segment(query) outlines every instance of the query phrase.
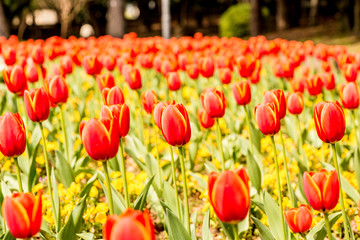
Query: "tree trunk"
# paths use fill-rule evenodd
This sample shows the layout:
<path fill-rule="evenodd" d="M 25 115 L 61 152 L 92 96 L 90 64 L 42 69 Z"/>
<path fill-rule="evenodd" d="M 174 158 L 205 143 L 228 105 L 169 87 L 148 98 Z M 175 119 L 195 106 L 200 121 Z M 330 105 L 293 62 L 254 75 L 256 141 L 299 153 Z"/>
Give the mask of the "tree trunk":
<path fill-rule="evenodd" d="M 109 2 L 107 16 L 107 34 L 108 34 L 114 37 L 122 37 L 124 34 L 125 30 L 124 9 L 124 0 L 110 0 Z"/>
<path fill-rule="evenodd" d="M 354 25 L 353 29 L 355 33 L 360 33 L 360 0 L 355 0 L 354 5 Z"/>
<path fill-rule="evenodd" d="M 286 17 L 286 0 L 277 0 L 276 7 L 276 26 L 278 31 L 280 31 L 285 30 L 287 26 Z"/>
<path fill-rule="evenodd" d="M 317 14 L 318 10 L 319 0 L 310 0 L 310 18 L 309 22 L 311 26 L 316 25 L 317 19 Z"/>
<path fill-rule="evenodd" d="M 251 8 L 251 14 L 250 29 L 251 35 L 254 36 L 259 35 L 260 31 L 260 27 L 261 19 L 260 21 L 261 13 L 260 9 L 261 9 L 259 0 L 250 0 Z"/>
<path fill-rule="evenodd" d="M 3 5 L 3 1 L 1 0 L 0 1 L 0 36 L 4 36 L 8 38 L 10 36 L 10 32 L 9 27 L 5 14 Z"/>
<path fill-rule="evenodd" d="M 161 19 L 162 33 L 162 37 L 169 39 L 171 35 L 171 24 L 170 5 L 170 0 L 161 0 Z"/>

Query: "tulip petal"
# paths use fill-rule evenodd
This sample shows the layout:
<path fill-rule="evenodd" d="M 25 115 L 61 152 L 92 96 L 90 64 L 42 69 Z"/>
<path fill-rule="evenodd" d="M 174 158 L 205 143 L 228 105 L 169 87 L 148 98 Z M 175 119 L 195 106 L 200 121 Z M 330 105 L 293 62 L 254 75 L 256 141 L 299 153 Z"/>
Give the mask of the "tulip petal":
<path fill-rule="evenodd" d="M 334 208 L 337 204 L 339 199 L 340 189 L 338 178 L 338 176 L 335 170 L 334 170 L 332 171 L 331 171 L 325 184 L 322 194 L 323 198 L 323 202 L 325 209 L 330 210 Z"/>
<path fill-rule="evenodd" d="M 298 228 L 300 233 L 301 232 L 305 232 L 309 230 L 312 224 L 312 215 L 310 210 L 308 206 L 304 206 L 302 205 L 297 211 L 294 218 L 295 222 L 295 224 Z"/>
<path fill-rule="evenodd" d="M 310 175 L 306 172 L 305 172 L 303 176 L 303 180 L 304 192 L 309 203 L 315 211 L 316 210 L 323 210 L 324 207 L 322 201 L 322 196 L 321 192 L 319 188 L 316 184 L 315 182 Z"/>

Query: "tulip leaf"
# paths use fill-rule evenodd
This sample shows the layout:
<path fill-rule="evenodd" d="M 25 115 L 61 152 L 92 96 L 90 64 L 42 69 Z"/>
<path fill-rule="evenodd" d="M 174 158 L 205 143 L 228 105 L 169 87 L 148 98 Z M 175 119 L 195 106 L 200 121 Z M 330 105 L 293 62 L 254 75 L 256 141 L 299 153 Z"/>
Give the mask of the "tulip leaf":
<path fill-rule="evenodd" d="M 275 238 L 267 226 L 263 224 L 260 220 L 254 217 L 251 217 L 251 218 L 254 222 L 259 231 L 261 239 L 264 240 L 275 240 Z"/>
<path fill-rule="evenodd" d="M 93 240 L 94 238 L 94 234 L 90 233 L 81 233 L 77 234 L 77 236 L 84 240 Z"/>
<path fill-rule="evenodd" d="M 249 221 L 250 209 L 249 212 L 245 218 L 246 219 L 244 219 L 240 222 L 237 224 L 238 234 L 239 234 L 248 230 L 249 228 Z"/>
<path fill-rule="evenodd" d="M 74 172 L 72 168 L 61 151 L 56 150 L 55 152 L 56 156 L 56 164 L 58 176 L 62 184 L 63 183 L 65 187 L 65 188 L 69 188 L 73 182 L 75 182 Z"/>
<path fill-rule="evenodd" d="M 208 209 L 205 214 L 203 221 L 202 230 L 202 239 L 212 240 L 213 239 L 210 231 L 210 209 Z"/>
<path fill-rule="evenodd" d="M 5 240 L 16 240 L 16 238 L 15 238 L 11 235 L 10 231 L 7 231 L 5 235 L 0 239 Z"/>
<path fill-rule="evenodd" d="M 254 157 L 248 149 L 247 156 L 247 166 L 249 173 L 249 177 L 252 184 L 256 189 L 259 194 L 261 190 L 262 179 L 262 176 L 260 168 L 257 162 Z"/>
<path fill-rule="evenodd" d="M 208 186 L 208 183 L 202 178 L 200 174 L 191 172 L 188 173 L 194 178 L 201 188 L 202 190 L 206 190 Z"/>
<path fill-rule="evenodd" d="M 31 133 L 31 137 L 28 145 L 27 146 L 29 149 L 30 155 L 33 156 L 34 154 L 36 155 L 34 152 L 34 148 L 39 144 L 41 137 L 41 133 L 40 128 L 38 124 L 36 124 L 36 125 L 32 132 Z"/>
<path fill-rule="evenodd" d="M 84 221 L 83 218 L 83 214 L 87 206 L 86 201 L 87 195 L 85 195 L 81 200 L 75 207 L 72 212 L 68 220 L 65 225 L 60 231 L 57 237 L 59 239 L 73 240 L 77 240 L 79 238 L 75 235 L 80 232 Z"/>
<path fill-rule="evenodd" d="M 54 214 L 58 221 L 58 227 L 60 228 L 61 223 L 60 208 L 60 201 L 59 196 L 56 179 L 55 176 L 55 170 L 53 167 L 51 170 L 51 179 L 53 190 L 54 206 L 55 204 L 54 209 L 55 213 Z"/>
<path fill-rule="evenodd" d="M 307 235 L 306 239 L 309 240 L 323 240 L 326 236 L 327 235 L 325 225 L 324 219 L 322 219 L 317 225 L 313 227 Z M 332 227 L 335 223 L 341 216 L 341 211 L 329 215 L 330 226 Z"/>
<path fill-rule="evenodd" d="M 40 143 L 39 145 L 40 141 L 36 146 L 33 151 L 33 153 L 30 159 L 30 165 L 28 175 L 28 182 L 27 180 L 28 186 L 28 191 L 32 191 L 33 186 L 35 185 L 37 180 L 36 163 L 36 157 L 39 149 Z"/>
<path fill-rule="evenodd" d="M 176 240 L 191 240 L 191 238 L 184 226 L 178 218 L 173 212 L 168 209 L 166 209 L 166 214 L 165 218 L 166 230 L 169 236 L 169 239 Z"/>
<path fill-rule="evenodd" d="M 191 216 L 191 221 L 192 223 L 190 227 L 191 231 L 191 239 L 193 240 L 197 240 L 196 234 L 196 230 L 197 218 L 198 213 L 196 210 Z"/>
<path fill-rule="evenodd" d="M 166 181 L 164 181 L 164 186 L 163 195 L 164 201 L 168 208 L 174 213 L 178 214 L 178 212 L 176 202 L 176 190 Z M 180 212 L 183 216 L 184 211 L 184 207 L 182 203 L 180 196 L 179 198 Z M 166 210 L 164 207 L 164 211 L 166 211 Z"/>
<path fill-rule="evenodd" d="M 354 165 L 355 173 L 358 185 L 359 187 L 360 185 L 360 153 L 358 145 L 355 149 L 354 158 Z"/>
<path fill-rule="evenodd" d="M 145 206 L 146 200 L 149 190 L 150 187 L 154 179 L 154 175 L 153 177 L 151 177 L 142 191 L 136 200 L 135 199 L 134 205 L 134 209 L 137 210 L 143 210 L 144 206 Z"/>
<path fill-rule="evenodd" d="M 112 190 L 113 201 L 114 207 L 114 213 L 118 215 L 120 214 L 126 209 L 125 205 L 125 201 L 118 191 L 111 186 Z M 108 198 L 108 191 L 102 180 L 99 179 L 100 184 L 105 194 L 106 198 L 107 200 Z M 99 176 L 100 178 L 100 173 Z"/>

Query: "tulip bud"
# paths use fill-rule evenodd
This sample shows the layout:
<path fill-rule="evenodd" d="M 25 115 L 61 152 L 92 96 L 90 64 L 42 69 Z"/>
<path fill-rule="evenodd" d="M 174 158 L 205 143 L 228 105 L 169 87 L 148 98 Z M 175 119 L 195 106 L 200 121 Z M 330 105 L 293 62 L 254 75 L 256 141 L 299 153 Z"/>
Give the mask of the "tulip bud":
<path fill-rule="evenodd" d="M 98 86 L 101 92 L 105 88 L 111 88 L 115 86 L 115 80 L 111 72 L 109 72 L 102 74 L 98 74 L 96 77 L 96 79 Z"/>
<path fill-rule="evenodd" d="M 0 140 L 0 151 L 4 156 L 13 158 L 21 155 L 25 151 L 26 143 L 26 135 L 25 126 L 23 121 L 19 114 L 20 113 L 12 113 L 8 112 L 1 116 L 0 117 L 0 133 L 1 131 Z"/>
<path fill-rule="evenodd" d="M 191 64 L 187 64 L 186 67 L 186 71 L 189 77 L 194 80 L 198 78 L 200 72 L 197 64 L 195 63 Z"/>
<path fill-rule="evenodd" d="M 204 90 L 204 92 L 200 95 L 202 105 L 210 117 L 215 118 L 220 118 L 224 116 L 227 102 L 223 92 L 214 88 L 209 88 Z"/>
<path fill-rule="evenodd" d="M 133 67 L 130 65 L 124 65 L 122 71 L 122 73 L 126 82 L 127 82 L 130 88 L 134 90 L 141 89 L 142 85 L 142 81 L 140 73 L 138 68 L 134 67 Z"/>
<path fill-rule="evenodd" d="M 236 224 L 246 218 L 248 214 L 250 207 L 249 179 L 249 177 L 245 169 L 242 168 L 235 171 L 226 170 L 220 174 L 216 172 L 211 172 L 208 179 L 208 190 L 209 194 L 210 202 L 216 214 L 222 222 L 233 224 Z"/>
<path fill-rule="evenodd" d="M 320 76 L 319 75 L 315 75 L 306 79 L 306 86 L 308 91 L 311 96 L 315 96 L 321 93 L 322 92 L 323 84 L 323 83 Z"/>
<path fill-rule="evenodd" d="M 16 62 L 16 52 L 14 48 L 12 47 L 7 46 L 2 49 L 2 53 L 5 63 L 7 66 L 11 66 L 15 64 Z"/>
<path fill-rule="evenodd" d="M 206 129 L 211 128 L 215 123 L 215 119 L 211 118 L 204 109 L 199 109 L 197 113 L 198 118 L 201 126 Z"/>
<path fill-rule="evenodd" d="M 8 226 L 9 230 L 13 237 L 25 239 L 30 238 L 37 234 L 40 230 L 41 225 L 42 221 L 42 191 L 40 190 L 36 197 L 31 193 L 13 193 L 12 196 L 6 196 L 3 202 L 2 209 L 3 216 L 7 226 Z"/>
<path fill-rule="evenodd" d="M 359 105 L 359 91 L 356 82 L 349 82 L 341 85 L 339 91 L 339 95 L 342 102 L 342 105 L 345 107 L 343 108 L 354 110 L 352 109 L 357 109 Z"/>
<path fill-rule="evenodd" d="M 302 78 L 295 78 L 290 82 L 291 84 L 291 86 L 294 92 L 298 92 L 303 93 L 305 88 L 305 84 L 306 80 Z"/>
<path fill-rule="evenodd" d="M 153 111 L 153 116 L 155 123 L 160 130 L 161 128 L 161 116 L 163 111 L 168 104 L 164 102 L 160 102 L 156 104 Z M 175 102 L 171 103 L 174 104 L 175 104 Z"/>
<path fill-rule="evenodd" d="M 25 66 L 24 71 L 26 78 L 29 82 L 33 83 L 37 81 L 38 81 L 39 77 L 38 76 L 38 70 L 36 66 L 32 61 L 31 63 L 29 63 Z"/>
<path fill-rule="evenodd" d="M 269 102 L 271 103 L 262 103 L 258 104 L 255 108 L 255 118 L 259 128 L 261 132 L 265 135 L 273 135 L 279 132 L 280 128 L 280 120 L 277 108 L 274 102 Z"/>
<path fill-rule="evenodd" d="M 344 112 L 339 103 L 337 102 L 321 102 L 315 105 L 314 110 L 314 118 L 316 130 L 319 137 L 323 142 L 330 143 L 334 143 L 341 140 L 344 135 L 346 123 L 345 122 L 345 117 Z"/>
<path fill-rule="evenodd" d="M 248 54 L 246 55 L 242 55 L 237 59 L 237 63 L 238 67 L 239 75 L 244 78 L 247 78 L 251 76 L 255 69 L 256 61 L 255 57 L 252 55 Z"/>
<path fill-rule="evenodd" d="M 25 90 L 24 97 L 25 108 L 27 112 L 29 118 L 34 122 L 40 122 L 44 121 L 48 118 L 50 110 L 50 101 L 48 96 L 44 88 L 39 88 L 35 89 L 31 89 L 30 91 Z"/>
<path fill-rule="evenodd" d="M 180 89 L 181 87 L 181 81 L 179 76 L 177 72 L 169 72 L 167 76 L 167 83 L 169 90 L 174 91 L 176 91 Z"/>
<path fill-rule="evenodd" d="M 130 128 L 130 112 L 128 106 L 125 104 L 116 104 L 118 105 L 104 106 L 102 107 L 101 112 L 101 117 L 104 118 L 108 118 L 118 120 L 119 137 L 121 138 L 125 137 L 128 133 Z"/>
<path fill-rule="evenodd" d="M 246 81 L 242 81 L 233 84 L 232 89 L 235 99 L 238 105 L 247 105 L 251 100 L 251 89 L 249 83 Z"/>
<path fill-rule="evenodd" d="M 3 75 L 4 81 L 9 91 L 20 96 L 22 96 L 24 92 L 27 88 L 27 81 L 24 73 L 22 67 L 18 66 L 13 66 L 15 67 L 9 67 L 4 69 L 3 71 Z"/>
<path fill-rule="evenodd" d="M 156 94 L 153 90 L 149 90 L 151 91 L 146 91 L 141 94 L 141 98 L 143 107 L 148 114 L 152 114 L 156 104 L 157 104 L 158 100 L 158 98 Z"/>
<path fill-rule="evenodd" d="M 323 168 L 320 172 L 304 172 L 303 177 L 303 182 L 304 192 L 307 199 L 309 203 L 314 210 L 320 211 L 324 211 L 331 210 L 336 207 L 339 199 L 340 188 L 337 174 L 335 170 L 329 172 Z"/>
<path fill-rule="evenodd" d="M 333 73 L 326 73 L 326 72 L 322 74 L 321 73 L 320 77 L 322 81 L 324 86 L 327 90 L 331 90 L 335 89 L 336 84 L 335 83 L 335 78 Z"/>
<path fill-rule="evenodd" d="M 346 81 L 351 82 L 356 81 L 357 77 L 357 68 L 356 64 L 345 64 L 343 67 L 343 73 L 346 80 Z"/>
<path fill-rule="evenodd" d="M 115 58 L 112 56 L 108 55 L 104 55 L 102 58 L 102 64 L 107 70 L 112 71 L 114 70 L 116 63 Z"/>
<path fill-rule="evenodd" d="M 53 105 L 60 105 L 67 102 L 68 96 L 68 87 L 63 77 L 59 75 L 55 75 L 53 76 L 49 76 L 45 81 L 45 85 L 48 96 L 50 100 Z"/>
<path fill-rule="evenodd" d="M 229 68 L 222 68 L 218 70 L 219 74 L 219 78 L 223 85 L 224 84 L 229 84 L 231 82 L 232 78 L 232 74 Z"/>
<path fill-rule="evenodd" d="M 31 52 L 31 56 L 35 64 L 43 64 L 44 62 L 44 53 L 41 47 L 42 46 L 37 46 L 33 47 L 33 48 Z"/>
<path fill-rule="evenodd" d="M 290 93 L 287 97 L 287 104 L 289 112 L 294 115 L 297 115 L 302 113 L 304 106 L 303 98 L 301 93 L 299 92 L 293 92 L 295 93 Z"/>
<path fill-rule="evenodd" d="M 102 91 L 103 100 L 105 105 L 110 106 L 110 105 L 123 104 L 125 103 L 125 99 L 124 98 L 123 93 L 119 87 L 115 86 L 110 89 L 108 88 L 104 88 Z"/>
<path fill-rule="evenodd" d="M 275 90 L 266 91 L 264 95 L 264 103 L 266 103 L 273 102 L 277 108 L 280 120 L 284 118 L 286 114 L 286 101 L 284 93 L 284 91 L 279 89 L 275 89 Z"/>
<path fill-rule="evenodd" d="M 95 75 L 100 73 L 102 69 L 102 67 L 101 63 L 100 63 L 95 55 L 89 55 L 84 57 L 82 63 L 83 67 L 87 73 L 87 74 L 91 75 Z"/>
<path fill-rule="evenodd" d="M 108 216 L 107 220 L 103 227 L 103 236 L 104 240 L 124 239 L 139 240 L 156 240 L 154 228 L 149 212 L 146 210 L 142 212 L 138 210 L 128 209 L 119 216 L 113 215 Z"/>
<path fill-rule="evenodd" d="M 310 208 L 308 205 L 303 205 L 303 204 L 298 208 L 292 208 L 284 213 L 285 219 L 289 226 L 291 230 L 295 233 L 300 233 L 307 232 L 311 227 L 313 218 L 312 215 Z"/>
<path fill-rule="evenodd" d="M 73 69 L 73 61 L 70 56 L 66 55 L 60 58 L 60 66 L 62 70 L 65 75 L 70 74 L 72 73 Z"/>
<path fill-rule="evenodd" d="M 205 57 L 200 60 L 200 72 L 203 77 L 208 78 L 213 76 L 215 68 L 214 63 L 214 62 L 213 58 L 209 57 Z"/>

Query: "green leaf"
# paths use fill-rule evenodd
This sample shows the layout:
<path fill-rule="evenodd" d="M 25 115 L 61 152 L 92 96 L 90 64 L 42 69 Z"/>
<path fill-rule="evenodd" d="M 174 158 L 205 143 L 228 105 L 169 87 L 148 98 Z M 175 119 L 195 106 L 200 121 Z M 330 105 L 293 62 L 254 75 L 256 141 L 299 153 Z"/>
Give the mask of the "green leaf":
<path fill-rule="evenodd" d="M 195 211 L 191 216 L 191 221 L 192 223 L 190 227 L 191 231 L 190 229 L 191 233 L 191 239 L 193 240 L 197 240 L 196 233 L 197 216 L 197 211 Z"/>
<path fill-rule="evenodd" d="M 260 233 L 260 236 L 262 240 L 275 240 L 275 238 L 267 226 L 263 224 L 260 220 L 254 217 L 251 217 L 251 218 L 254 222 Z"/>
<path fill-rule="evenodd" d="M 146 200 L 149 190 L 150 187 L 154 179 L 154 175 L 153 177 L 151 177 L 142 191 L 136 200 L 135 199 L 134 205 L 134 209 L 137 210 L 143 210 L 144 206 L 145 206 Z"/>
<path fill-rule="evenodd" d="M 16 240 L 16 238 L 15 238 L 11 235 L 10 231 L 7 231 L 3 238 L 3 240 Z"/>
<path fill-rule="evenodd" d="M 112 193 L 113 199 L 114 209 L 114 213 L 118 215 L 122 213 L 126 208 L 125 205 L 125 201 L 121 196 L 119 192 L 111 186 Z M 101 185 L 106 197 L 107 200 L 108 198 L 108 191 L 106 187 L 101 179 L 99 179 L 100 185 Z M 99 175 L 100 177 L 100 174 Z"/>
<path fill-rule="evenodd" d="M 34 150 L 33 151 L 32 157 L 30 159 L 30 166 L 28 174 L 28 191 L 30 191 L 31 192 L 33 187 L 34 187 L 37 181 L 38 175 L 37 177 L 36 166 L 36 157 L 39 149 L 40 143 L 40 141 L 36 146 Z"/>
<path fill-rule="evenodd" d="M 87 240 L 93 240 L 94 238 L 94 234 L 90 233 L 80 233 L 76 235 L 82 239 Z"/>
<path fill-rule="evenodd" d="M 268 192 L 264 191 L 264 206 L 265 210 L 268 220 L 271 231 L 276 239 L 280 239 L 285 240 L 283 234 L 282 223 L 280 214 L 282 214 L 279 206 L 275 201 L 270 195 Z"/>
<path fill-rule="evenodd" d="M 355 173 L 358 185 L 359 187 L 360 185 L 360 153 L 358 145 L 355 149 L 354 158 L 354 165 Z"/>
<path fill-rule="evenodd" d="M 54 207 L 55 215 L 58 220 L 58 225 L 60 229 L 61 222 L 60 209 L 60 201 L 58 191 L 57 184 L 55 176 L 55 172 L 54 168 L 52 168 L 51 175 L 51 180 L 53 189 L 54 205 L 55 205 Z"/>
<path fill-rule="evenodd" d="M 60 151 L 56 150 L 55 152 L 56 156 L 56 164 L 58 176 L 61 182 L 64 184 L 65 188 L 69 188 L 72 183 L 75 182 L 74 172 L 72 168 L 68 162 L 67 161 L 64 155 Z"/>
<path fill-rule="evenodd" d="M 249 218 L 250 212 L 249 212 L 246 217 L 246 218 L 242 220 L 242 221 L 237 224 L 238 234 L 239 234 L 248 230 L 249 228 Z"/>
<path fill-rule="evenodd" d="M 322 219 L 317 225 L 313 227 L 307 235 L 307 240 L 323 240 L 326 236 L 327 235 L 325 225 L 324 219 Z M 329 215 L 330 226 L 332 227 L 335 223 L 341 216 L 341 211 Z"/>
<path fill-rule="evenodd" d="M 212 240 L 213 239 L 210 231 L 210 209 L 208 209 L 205 214 L 203 221 L 202 230 L 202 239 Z"/>
<path fill-rule="evenodd" d="M 168 209 L 166 209 L 166 214 L 165 219 L 166 229 L 169 236 L 169 239 L 174 240 L 191 240 L 191 238 L 189 234 L 183 225 L 177 217 Z"/>
<path fill-rule="evenodd" d="M 248 149 L 247 156 L 247 166 L 249 173 L 249 177 L 252 184 L 256 189 L 259 194 L 261 190 L 262 179 L 262 176 L 260 168 L 257 162 L 254 158 L 254 157 Z"/>
<path fill-rule="evenodd" d="M 174 213 L 178 214 L 178 212 L 176 202 L 176 193 L 174 188 L 166 181 L 164 181 L 164 189 L 163 193 L 164 201 L 169 209 Z M 183 215 L 184 209 L 182 208 L 184 208 L 181 200 L 179 196 L 180 211 Z M 165 207 L 164 210 L 165 211 L 166 211 Z"/>
<path fill-rule="evenodd" d="M 58 239 L 74 240 L 78 240 L 76 234 L 80 232 L 84 221 L 83 219 L 83 215 L 86 208 L 87 207 L 86 202 L 87 195 L 85 195 L 81 200 L 75 207 L 72 212 L 68 220 L 65 225 L 60 231 L 58 235 Z"/>

